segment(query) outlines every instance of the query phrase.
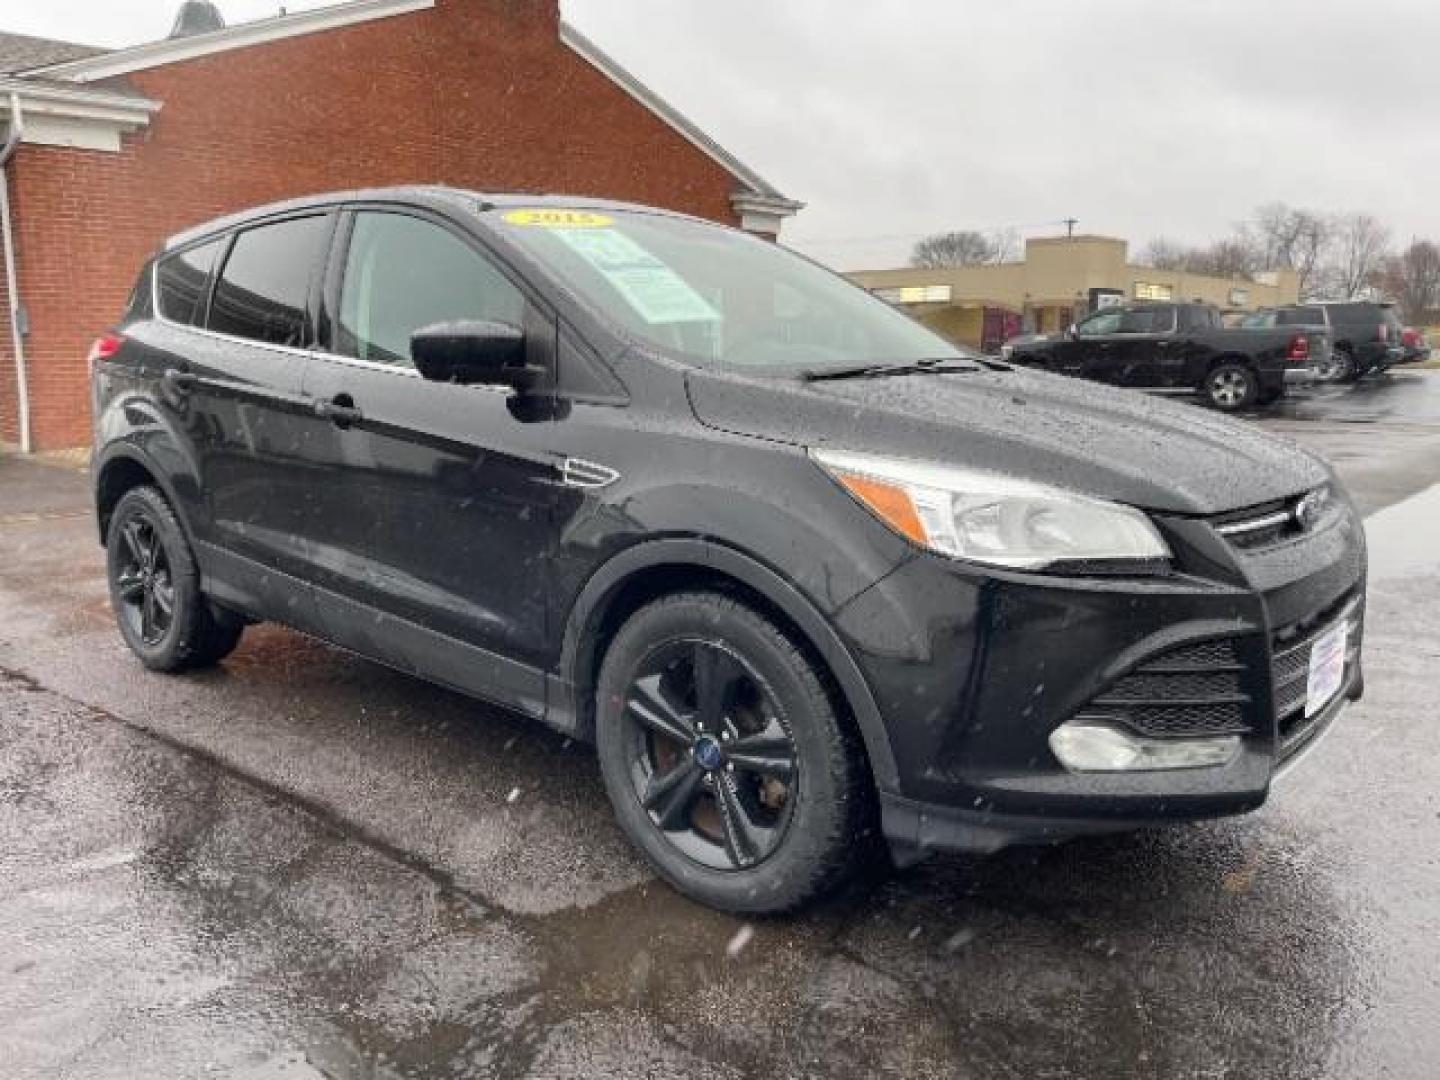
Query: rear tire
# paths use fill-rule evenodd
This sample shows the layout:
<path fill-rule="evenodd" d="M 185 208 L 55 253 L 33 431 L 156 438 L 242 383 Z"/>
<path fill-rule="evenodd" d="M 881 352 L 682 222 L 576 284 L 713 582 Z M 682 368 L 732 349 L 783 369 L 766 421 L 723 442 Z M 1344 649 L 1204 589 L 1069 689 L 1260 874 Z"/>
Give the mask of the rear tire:
<path fill-rule="evenodd" d="M 737 600 L 713 592 L 688 592 L 658 599 L 635 613 L 618 632 L 604 659 L 597 688 L 597 741 L 603 780 L 621 826 L 662 877 L 692 899 L 727 912 L 761 914 L 792 910 L 832 890 L 861 866 L 876 834 L 873 790 L 859 738 L 839 713 L 823 677 L 799 646 L 767 618 Z"/>
<path fill-rule="evenodd" d="M 1201 389 L 1208 403 L 1218 410 L 1229 413 L 1239 412 L 1254 406 L 1259 398 L 1259 385 L 1254 372 L 1243 363 L 1227 362 L 1216 366 L 1206 376 Z"/>
<path fill-rule="evenodd" d="M 1352 383 L 1360 379 L 1361 373 L 1353 355 L 1348 349 L 1336 348 L 1332 354 L 1333 373 L 1331 377 L 1332 381 L 1339 383 Z"/>
<path fill-rule="evenodd" d="M 200 590 L 198 568 L 186 537 L 171 506 L 157 488 L 142 485 L 126 493 L 113 510 L 107 534 L 107 573 L 112 604 L 123 639 L 147 669 L 168 672 L 212 666 L 236 649 L 245 625 L 240 617 L 213 607 Z"/>

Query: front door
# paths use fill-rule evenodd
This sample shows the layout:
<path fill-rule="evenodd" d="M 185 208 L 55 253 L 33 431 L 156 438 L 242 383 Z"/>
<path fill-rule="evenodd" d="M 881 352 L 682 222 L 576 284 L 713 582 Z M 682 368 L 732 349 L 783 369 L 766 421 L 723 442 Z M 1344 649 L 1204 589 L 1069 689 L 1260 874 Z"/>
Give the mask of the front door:
<path fill-rule="evenodd" d="M 529 415 L 506 389 L 432 382 L 420 377 L 410 357 L 410 335 L 423 326 L 460 319 L 506 322 L 527 328 L 530 349 L 553 351 L 553 319 L 545 320 L 532 300 L 464 235 L 442 220 L 393 211 L 361 210 L 348 218 L 337 239 L 332 288 L 327 292 L 328 354 L 312 360 L 304 392 L 331 423 L 327 442 L 316 462 L 328 476 L 312 538 L 321 572 L 318 600 L 332 639 L 390 662 L 537 715 L 544 710 L 543 672 L 549 639 L 547 600 L 555 500 L 561 492 L 550 444 L 552 422 Z"/>

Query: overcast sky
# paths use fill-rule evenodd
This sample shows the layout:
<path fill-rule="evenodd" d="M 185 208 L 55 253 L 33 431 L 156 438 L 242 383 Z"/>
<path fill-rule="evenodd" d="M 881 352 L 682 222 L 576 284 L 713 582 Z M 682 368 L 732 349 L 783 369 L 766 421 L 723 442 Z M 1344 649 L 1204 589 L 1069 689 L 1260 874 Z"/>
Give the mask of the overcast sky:
<path fill-rule="evenodd" d="M 1070 0 L 927 0 L 562 0 L 564 16 L 755 169 L 808 208 L 785 226 L 786 241 L 844 269 L 901 264 L 916 237 L 946 228 L 1015 228 L 1023 235 L 1052 234 L 1072 215 L 1082 230 L 1125 236 L 1138 245 L 1157 234 L 1198 242 L 1225 231 L 1258 204 L 1272 199 L 1324 210 L 1368 210 L 1389 223 L 1400 241 L 1418 235 L 1440 239 L 1440 3 L 1435 0 Z M 115 46 L 164 37 L 179 0 L 11 0 L 0 20 L 0 29 Z M 265 0 L 218 0 L 230 22 L 274 14 L 279 5 Z M 321 5 L 292 1 L 290 11 Z"/>

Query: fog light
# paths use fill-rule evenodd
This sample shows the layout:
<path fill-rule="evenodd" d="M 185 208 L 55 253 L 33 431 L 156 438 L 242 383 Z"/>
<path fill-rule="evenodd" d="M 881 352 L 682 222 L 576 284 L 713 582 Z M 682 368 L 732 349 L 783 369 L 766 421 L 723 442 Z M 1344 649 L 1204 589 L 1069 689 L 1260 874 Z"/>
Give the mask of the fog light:
<path fill-rule="evenodd" d="M 1067 769 L 1077 772 L 1106 772 L 1181 769 L 1220 766 L 1230 763 L 1239 750 L 1240 736 L 1227 736 L 1173 739 L 1145 738 L 1106 723 L 1089 720 L 1078 720 L 1066 723 L 1051 733 L 1048 743 L 1055 755 Z"/>

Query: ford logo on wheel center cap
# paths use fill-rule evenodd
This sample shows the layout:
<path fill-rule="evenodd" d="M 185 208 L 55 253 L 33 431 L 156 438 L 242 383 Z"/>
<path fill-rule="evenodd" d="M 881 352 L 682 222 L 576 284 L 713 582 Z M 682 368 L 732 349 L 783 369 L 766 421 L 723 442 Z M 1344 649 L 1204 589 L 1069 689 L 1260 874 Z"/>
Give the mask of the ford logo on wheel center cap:
<path fill-rule="evenodd" d="M 694 744 L 693 755 L 697 763 L 703 768 L 710 771 L 718 770 L 724 763 L 724 754 L 718 742 L 709 736 L 703 736 Z"/>

